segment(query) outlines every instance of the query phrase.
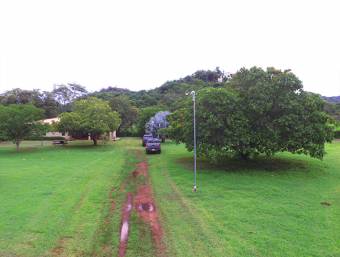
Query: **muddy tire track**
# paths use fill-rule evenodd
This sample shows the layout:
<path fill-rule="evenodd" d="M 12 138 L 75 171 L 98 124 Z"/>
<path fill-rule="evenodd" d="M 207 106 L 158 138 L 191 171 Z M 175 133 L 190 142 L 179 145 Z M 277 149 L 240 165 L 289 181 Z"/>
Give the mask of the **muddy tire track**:
<path fill-rule="evenodd" d="M 136 195 L 134 203 L 135 209 L 138 213 L 139 217 L 146 223 L 148 224 L 151 230 L 152 237 L 157 255 L 158 256 L 165 256 L 165 246 L 163 242 L 163 230 L 159 218 L 158 212 L 156 208 L 152 192 L 150 185 L 146 185 L 144 186 L 140 186 Z"/>
<path fill-rule="evenodd" d="M 68 241 L 73 238 L 70 236 L 64 236 L 59 239 L 56 246 L 51 250 L 51 254 L 49 256 L 57 257 L 66 255 L 65 254 L 65 246 L 66 246 Z"/>
<path fill-rule="evenodd" d="M 127 245 L 128 241 L 129 229 L 129 221 L 132 209 L 132 195 L 133 194 L 129 193 L 127 194 L 127 198 L 123 206 L 122 211 L 122 219 L 121 224 L 120 235 L 119 254 L 118 252 L 119 257 L 121 257 L 125 256 L 126 252 Z"/>
<path fill-rule="evenodd" d="M 127 182 L 133 184 L 136 188 L 136 192 L 133 196 L 131 192 L 127 193 L 127 200 L 123 207 L 123 213 L 122 213 L 120 238 L 119 257 L 124 257 L 126 252 L 126 248 L 128 243 L 129 227 L 128 221 L 132 210 L 128 207 L 130 203 L 129 199 L 133 200 L 134 211 L 136 211 L 139 217 L 149 228 L 151 232 L 153 244 L 156 252 L 157 256 L 165 256 L 166 249 L 165 245 L 163 241 L 163 230 L 160 221 L 154 198 L 151 184 L 148 173 L 148 164 L 146 160 L 139 162 L 136 166 L 136 168 L 128 179 L 130 180 Z M 143 178 L 144 183 L 142 185 L 138 184 L 138 178 Z M 137 157 L 140 156 L 140 152 L 136 152 Z"/>

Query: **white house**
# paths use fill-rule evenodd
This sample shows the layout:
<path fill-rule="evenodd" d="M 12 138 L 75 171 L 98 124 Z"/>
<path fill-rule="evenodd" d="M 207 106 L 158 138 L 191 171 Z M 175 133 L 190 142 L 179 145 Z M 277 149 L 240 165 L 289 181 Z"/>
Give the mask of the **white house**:
<path fill-rule="evenodd" d="M 47 132 L 45 136 L 48 137 L 66 137 L 64 138 L 68 139 L 70 138 L 68 134 L 68 133 L 63 134 L 65 133 L 54 131 L 56 132 L 52 131 L 54 132 Z M 60 118 L 58 117 L 54 117 L 56 118 L 51 118 L 42 120 L 40 121 L 44 124 L 47 124 L 52 125 L 59 122 L 60 120 Z"/>
<path fill-rule="evenodd" d="M 67 132 L 65 133 L 54 131 L 56 132 L 47 132 L 45 136 L 48 137 L 64 137 L 68 140 L 71 139 L 71 135 L 70 137 Z M 42 122 L 43 124 L 47 124 L 51 125 L 59 122 L 60 120 L 60 118 L 59 117 L 55 117 L 53 118 L 46 119 L 39 121 Z M 114 141 L 117 139 L 116 135 L 116 131 L 111 131 L 113 132 L 109 132 L 109 139 Z M 88 140 L 91 140 L 89 136 Z"/>

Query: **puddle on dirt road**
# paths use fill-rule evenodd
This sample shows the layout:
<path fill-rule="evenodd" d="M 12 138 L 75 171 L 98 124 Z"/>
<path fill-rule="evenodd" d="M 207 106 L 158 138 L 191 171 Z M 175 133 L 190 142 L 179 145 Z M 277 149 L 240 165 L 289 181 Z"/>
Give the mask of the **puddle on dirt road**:
<path fill-rule="evenodd" d="M 120 233 L 120 238 L 119 253 L 119 257 L 121 257 L 125 256 L 128 239 L 129 229 L 129 220 L 132 208 L 132 194 L 130 193 L 128 193 L 126 201 L 124 204 L 122 215 L 122 223 Z"/>
<path fill-rule="evenodd" d="M 142 203 L 138 206 L 138 210 L 140 211 L 153 212 L 154 210 L 155 209 L 153 204 L 151 203 Z"/>
<path fill-rule="evenodd" d="M 121 232 L 121 234 L 120 241 L 123 242 L 127 240 L 129 228 L 129 225 L 127 221 L 124 221 L 122 225 Z"/>
<path fill-rule="evenodd" d="M 163 242 L 163 233 L 159 218 L 155 204 L 152 189 L 151 183 L 148 174 L 148 164 L 145 160 L 138 163 L 135 170 L 131 174 L 128 178 L 128 182 L 137 187 L 137 191 L 132 196 L 132 192 L 127 194 L 127 198 L 125 202 L 122 207 L 122 214 L 120 236 L 119 257 L 124 257 L 126 253 L 129 237 L 129 231 L 131 228 L 129 222 L 130 215 L 132 211 L 137 211 L 139 219 L 141 219 L 144 223 L 148 225 L 151 232 L 155 250 L 158 256 L 166 256 L 166 248 Z M 139 177 L 144 177 L 143 182 L 136 179 Z M 124 185 L 123 189 L 126 187 Z"/>

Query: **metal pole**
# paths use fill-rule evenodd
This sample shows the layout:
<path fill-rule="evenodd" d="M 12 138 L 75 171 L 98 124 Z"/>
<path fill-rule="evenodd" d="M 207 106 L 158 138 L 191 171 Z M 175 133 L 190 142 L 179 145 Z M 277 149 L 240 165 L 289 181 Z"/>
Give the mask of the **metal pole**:
<path fill-rule="evenodd" d="M 193 106 L 193 130 L 194 148 L 194 181 L 193 192 L 195 192 L 197 191 L 196 176 L 196 109 L 195 111 L 196 107 L 195 96 L 196 95 L 195 91 L 191 91 L 190 93 L 188 92 L 184 93 L 188 96 L 190 95 L 192 96 Z"/>
<path fill-rule="evenodd" d="M 194 183 L 193 192 L 195 192 L 197 191 L 196 176 L 196 119 L 195 100 L 195 91 L 192 91 L 193 103 L 193 130 L 194 138 Z"/>

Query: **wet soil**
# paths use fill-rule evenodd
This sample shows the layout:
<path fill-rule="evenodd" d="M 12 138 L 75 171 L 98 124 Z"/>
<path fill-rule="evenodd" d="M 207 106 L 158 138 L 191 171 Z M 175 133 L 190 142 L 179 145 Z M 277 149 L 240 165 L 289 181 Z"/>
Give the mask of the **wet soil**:
<path fill-rule="evenodd" d="M 120 233 L 119 255 L 119 257 L 121 257 L 125 256 L 128 242 L 129 228 L 129 221 L 132 209 L 132 194 L 128 192 L 127 197 L 125 203 L 123 204 L 122 213 L 122 217 Z"/>
<path fill-rule="evenodd" d="M 149 226 L 152 236 L 152 238 L 157 256 L 165 256 L 165 246 L 163 242 L 163 232 L 154 199 L 151 185 L 150 180 L 148 176 L 148 165 L 146 161 L 142 161 L 136 165 L 136 169 L 132 172 L 132 176 L 129 177 L 130 183 L 135 183 L 137 187 L 137 191 L 133 196 L 132 193 L 128 193 L 133 201 L 134 210 L 138 213 L 138 217 L 145 223 Z M 125 256 L 128 240 L 129 228 L 128 217 L 130 216 L 131 210 L 128 206 L 127 202 L 123 207 L 121 226 L 120 238 L 119 257 Z M 141 185 L 137 185 L 137 178 L 141 176 L 143 176 L 145 183 Z"/>

